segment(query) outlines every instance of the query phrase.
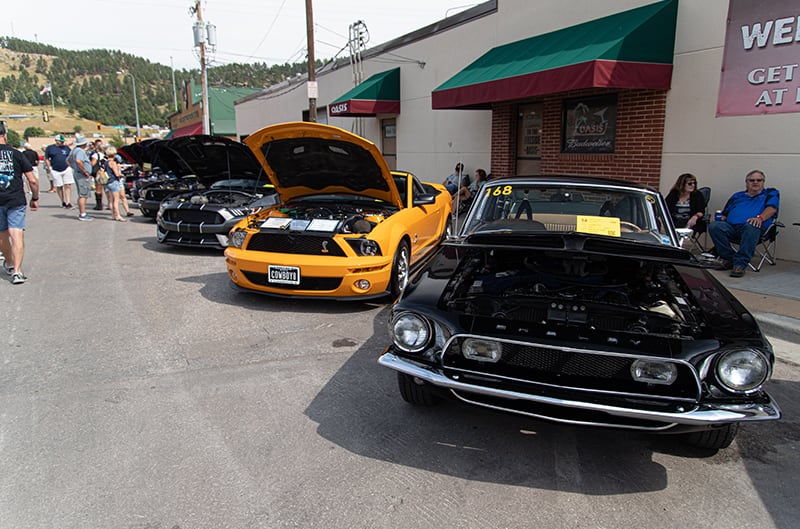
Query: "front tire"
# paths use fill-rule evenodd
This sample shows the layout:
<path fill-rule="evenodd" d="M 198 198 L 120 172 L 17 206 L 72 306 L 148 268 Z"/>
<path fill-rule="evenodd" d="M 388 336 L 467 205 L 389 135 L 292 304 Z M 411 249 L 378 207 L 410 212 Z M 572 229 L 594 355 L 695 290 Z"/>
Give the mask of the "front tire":
<path fill-rule="evenodd" d="M 407 374 L 398 372 L 397 374 L 398 386 L 403 400 L 413 405 L 429 407 L 436 405 L 439 399 L 425 383 Z"/>
<path fill-rule="evenodd" d="M 695 447 L 704 449 L 717 450 L 729 447 L 733 441 L 738 431 L 739 427 L 739 423 L 731 423 L 719 428 L 689 433 L 686 436 L 686 442 Z"/>
<path fill-rule="evenodd" d="M 407 242 L 404 240 L 399 243 L 393 262 L 390 291 L 392 298 L 398 298 L 404 289 L 408 281 L 410 266 L 410 250 Z"/>

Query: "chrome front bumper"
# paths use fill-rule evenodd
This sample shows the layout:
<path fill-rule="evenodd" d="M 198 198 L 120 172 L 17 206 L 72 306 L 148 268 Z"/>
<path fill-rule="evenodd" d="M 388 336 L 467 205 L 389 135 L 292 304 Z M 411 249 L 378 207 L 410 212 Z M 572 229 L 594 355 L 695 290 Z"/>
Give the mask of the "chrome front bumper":
<path fill-rule="evenodd" d="M 779 407 L 773 402 L 766 404 L 751 403 L 747 404 L 699 404 L 692 410 L 677 413 L 619 407 L 529 394 L 458 382 L 445 376 L 438 370 L 398 356 L 390 352 L 385 352 L 378 360 L 381 365 L 420 379 L 437 387 L 511 400 L 520 400 L 543 404 L 605 413 L 614 416 L 665 423 L 699 426 L 751 421 L 778 420 L 781 415 Z M 598 423 L 585 423 L 570 420 L 565 421 L 555 417 L 529 414 L 506 408 L 496 408 L 512 412 L 525 414 L 573 424 L 583 424 L 602 425 Z M 479 405 L 483 404 L 455 395 L 464 400 Z M 609 423 L 607 426 L 618 426 Z"/>

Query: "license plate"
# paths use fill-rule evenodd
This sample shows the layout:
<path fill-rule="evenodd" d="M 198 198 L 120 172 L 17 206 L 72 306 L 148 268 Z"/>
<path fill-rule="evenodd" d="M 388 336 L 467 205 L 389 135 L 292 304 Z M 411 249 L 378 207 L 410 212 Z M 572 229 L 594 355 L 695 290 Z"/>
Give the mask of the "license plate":
<path fill-rule="evenodd" d="M 300 285 L 300 268 L 298 267 L 268 265 L 268 280 L 270 283 L 274 283 L 296 285 Z"/>

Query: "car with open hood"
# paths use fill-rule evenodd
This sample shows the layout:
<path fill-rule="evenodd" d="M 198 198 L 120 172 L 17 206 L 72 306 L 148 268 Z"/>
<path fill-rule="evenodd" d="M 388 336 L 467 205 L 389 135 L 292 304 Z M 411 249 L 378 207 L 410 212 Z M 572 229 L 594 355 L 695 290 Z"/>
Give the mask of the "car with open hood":
<path fill-rule="evenodd" d="M 307 122 L 296 122 L 269 126 L 250 135 L 245 141 L 261 164 L 280 197 L 280 205 L 251 214 L 238 223 L 230 232 L 229 245 L 225 252 L 229 277 L 235 286 L 245 290 L 280 296 L 364 299 L 398 294 L 405 286 L 409 272 L 431 254 L 449 230 L 452 206 L 450 195 L 442 185 L 423 182 L 409 172 L 391 171 L 377 147 L 367 140 L 337 127 Z"/>
<path fill-rule="evenodd" d="M 163 147 L 169 142 L 159 139 L 150 139 L 121 147 L 118 151 L 123 160 L 135 165 L 135 178 L 130 181 L 129 194 L 138 206 L 142 215 L 150 218 L 155 219 L 162 199 L 174 193 L 189 190 L 194 186 L 195 182 L 192 174 L 183 179 L 171 169 L 167 163 L 162 163 L 159 157 Z M 165 152 L 165 157 L 170 158 L 169 152 Z M 129 182 L 126 176 L 126 188 Z"/>
<path fill-rule="evenodd" d="M 160 199 L 156 219 L 157 226 L 156 233 L 158 242 L 171 245 L 216 248 L 225 248 L 228 244 L 228 231 L 245 216 L 267 207 L 274 206 L 278 199 L 273 186 L 267 178 L 261 166 L 249 148 L 243 144 L 223 137 L 206 135 L 195 135 L 168 140 L 158 152 L 158 162 L 180 176 L 177 182 L 192 182 L 186 190 L 174 190 Z"/>
<path fill-rule="evenodd" d="M 412 276 L 400 300 L 392 307 L 389 326 L 392 343 L 383 351 L 378 363 L 396 371 L 400 396 L 411 405 L 431 406 L 444 396 L 482 407 L 570 424 L 681 434 L 684 441 L 711 451 L 729 446 L 740 424 L 779 419 L 781 409 L 765 390 L 775 361 L 773 350 L 750 312 L 681 243 L 660 193 L 648 187 L 620 181 L 564 176 L 506 178 L 485 183 L 456 236 L 442 244 L 434 257 Z"/>

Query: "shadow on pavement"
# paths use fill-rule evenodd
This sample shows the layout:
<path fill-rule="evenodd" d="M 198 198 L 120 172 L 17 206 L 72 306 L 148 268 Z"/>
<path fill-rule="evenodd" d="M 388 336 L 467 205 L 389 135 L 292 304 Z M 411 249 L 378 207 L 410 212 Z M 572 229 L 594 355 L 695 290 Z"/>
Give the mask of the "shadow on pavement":
<path fill-rule="evenodd" d="M 434 408 L 419 408 L 406 404 L 399 395 L 394 372 L 379 366 L 375 360 L 388 342 L 385 322 L 389 312 L 387 307 L 375 316 L 373 337 L 348 359 L 317 395 L 304 412 L 318 424 L 317 432 L 323 437 L 353 453 L 395 464 L 470 480 L 594 495 L 609 495 L 662 490 L 667 486 L 666 468 L 652 460 L 653 451 L 648 447 L 648 437 L 639 433 L 564 426 L 517 416 L 500 414 L 446 400 Z"/>

